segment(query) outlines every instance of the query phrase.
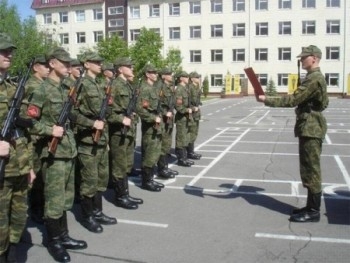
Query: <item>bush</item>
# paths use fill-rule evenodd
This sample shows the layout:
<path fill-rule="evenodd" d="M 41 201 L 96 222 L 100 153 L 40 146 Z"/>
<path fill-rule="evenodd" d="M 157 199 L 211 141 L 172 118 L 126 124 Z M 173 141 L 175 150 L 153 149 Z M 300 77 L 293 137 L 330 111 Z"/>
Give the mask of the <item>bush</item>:
<path fill-rule="evenodd" d="M 273 78 L 270 78 L 267 85 L 266 90 L 265 92 L 267 96 L 275 96 L 277 95 L 277 91 L 275 83 L 272 79 Z"/>

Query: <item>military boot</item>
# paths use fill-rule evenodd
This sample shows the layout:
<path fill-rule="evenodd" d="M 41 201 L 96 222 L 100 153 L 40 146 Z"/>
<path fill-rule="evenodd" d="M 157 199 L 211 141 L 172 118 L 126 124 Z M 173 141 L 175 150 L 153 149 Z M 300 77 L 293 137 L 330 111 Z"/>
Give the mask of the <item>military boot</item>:
<path fill-rule="evenodd" d="M 321 198 L 322 192 L 314 194 L 310 191 L 308 194 L 309 206 L 306 207 L 301 209 L 299 213 L 295 213 L 291 215 L 290 220 L 292 222 L 302 222 L 300 223 L 309 222 L 319 222 L 320 218 L 320 210 Z"/>
<path fill-rule="evenodd" d="M 153 169 L 149 167 L 143 167 L 142 172 L 142 183 L 141 188 L 146 190 L 154 192 L 158 192 L 161 191 L 161 187 L 158 185 L 154 183 L 153 176 Z"/>
<path fill-rule="evenodd" d="M 61 232 L 60 236 L 61 242 L 65 249 L 69 249 L 76 250 L 83 249 L 87 248 L 87 244 L 86 242 L 82 240 L 78 240 L 74 239 L 69 236 L 68 232 L 67 215 L 65 210 L 63 213 L 63 216 L 58 220 L 60 220 Z"/>
<path fill-rule="evenodd" d="M 185 153 L 184 149 L 180 148 L 175 149 L 178 160 L 177 164 L 180 166 L 189 167 L 191 167 L 191 163 L 188 162 L 186 156 L 185 158 Z"/>
<path fill-rule="evenodd" d="M 115 180 L 115 192 L 116 196 L 115 203 L 116 206 L 121 207 L 127 209 L 136 209 L 138 208 L 138 204 L 134 202 L 131 201 L 128 197 L 128 192 L 126 187 L 125 186 L 124 178 L 120 179 Z"/>
<path fill-rule="evenodd" d="M 47 218 L 45 221 L 45 225 L 46 227 L 48 240 L 47 247 L 49 254 L 53 257 L 55 261 L 60 262 L 70 262 L 70 256 L 63 245 L 60 237 L 61 231 L 60 223 L 59 219 L 55 219 Z"/>
<path fill-rule="evenodd" d="M 124 184 L 124 186 L 126 190 L 127 197 L 130 201 L 139 205 L 139 204 L 143 204 L 143 199 L 130 196 L 129 191 L 129 185 L 128 178 L 127 176 L 123 178 Z"/>
<path fill-rule="evenodd" d="M 96 222 L 96 221 L 93 215 L 93 203 L 92 198 L 86 196 L 82 196 L 80 204 L 81 205 L 82 215 L 81 225 L 91 232 L 96 233 L 102 233 L 103 231 L 103 229 L 100 223 Z"/>
<path fill-rule="evenodd" d="M 164 155 L 160 155 L 157 165 L 158 171 L 158 177 L 165 179 L 173 178 L 175 177 L 173 173 L 167 168 L 166 156 Z"/>
<path fill-rule="evenodd" d="M 30 191 L 29 195 L 30 205 L 30 217 L 33 222 L 40 224 L 44 224 L 44 218 L 43 220 L 44 212 L 44 196 L 43 189 L 33 188 Z"/>
<path fill-rule="evenodd" d="M 102 192 L 98 191 L 93 198 L 93 215 L 94 217 L 97 222 L 103 225 L 112 225 L 117 224 L 117 219 L 113 217 L 110 217 L 106 215 L 102 212 Z"/>
<path fill-rule="evenodd" d="M 17 262 L 17 243 L 10 243 L 6 253 L 7 254 L 6 259 L 4 262 L 10 263 L 14 263 Z"/>
<path fill-rule="evenodd" d="M 187 158 L 191 159 L 198 160 L 202 157 L 202 155 L 194 152 L 194 143 L 189 143 L 187 149 Z"/>
<path fill-rule="evenodd" d="M 6 256 L 6 254 L 4 253 L 0 255 L 0 263 L 7 263 Z"/>
<path fill-rule="evenodd" d="M 311 189 L 306 189 L 308 190 L 307 197 L 306 206 L 301 208 L 297 208 L 292 210 L 292 214 L 296 214 L 306 211 L 311 208 L 311 200 L 312 194 L 310 190 Z"/>

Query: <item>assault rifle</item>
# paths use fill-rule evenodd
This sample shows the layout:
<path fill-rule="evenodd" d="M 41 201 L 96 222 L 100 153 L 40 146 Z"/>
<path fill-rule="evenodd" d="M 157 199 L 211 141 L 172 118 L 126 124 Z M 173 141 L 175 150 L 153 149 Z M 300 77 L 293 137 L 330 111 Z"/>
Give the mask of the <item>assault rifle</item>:
<path fill-rule="evenodd" d="M 106 117 L 107 107 L 108 109 L 108 104 L 111 98 L 111 90 L 112 84 L 115 78 L 113 78 L 113 79 L 109 81 L 105 89 L 105 96 L 102 101 L 100 110 L 97 120 L 104 121 Z M 93 142 L 96 143 L 99 141 L 102 133 L 102 130 L 96 130 L 93 135 Z"/>
<path fill-rule="evenodd" d="M 299 87 L 301 83 L 300 70 L 300 65 L 301 61 L 299 58 L 297 61 L 298 74 L 297 87 Z"/>
<path fill-rule="evenodd" d="M 133 118 L 133 113 L 134 113 L 137 101 L 139 89 L 141 84 L 141 80 L 140 78 L 137 88 L 132 88 L 132 87 L 128 81 L 127 83 L 129 87 L 129 88 L 133 90 L 131 99 L 130 100 L 124 116 L 131 119 Z M 121 131 L 122 135 L 126 135 L 126 134 L 128 130 L 128 126 L 123 126 L 122 130 Z"/>
<path fill-rule="evenodd" d="M 189 107 L 192 111 L 192 96 L 191 91 L 189 85 L 185 86 L 187 87 L 188 97 L 188 109 Z M 187 123 L 188 122 L 193 120 L 193 118 L 192 113 L 188 113 Z"/>
<path fill-rule="evenodd" d="M 12 99 L 10 107 L 4 122 L 2 130 L 1 129 L 0 139 L 6 141 L 10 143 L 13 139 L 17 139 L 20 135 L 20 131 L 16 130 L 16 127 L 29 127 L 32 125 L 30 121 L 21 118 L 19 115 L 22 102 L 25 92 L 25 84 L 28 80 L 31 69 L 34 63 L 34 59 L 32 59 L 29 64 L 27 70 L 24 74 L 20 76 L 16 90 Z M 3 186 L 5 174 L 5 166 L 8 158 L 4 157 L 0 157 L 0 188 L 4 187 Z"/>
<path fill-rule="evenodd" d="M 81 85 L 81 81 L 84 74 L 84 73 L 83 69 L 80 69 L 80 74 L 79 78 L 75 81 L 74 85 L 70 88 L 67 99 L 65 102 L 61 111 L 56 125 L 59 126 L 64 127 L 71 113 L 71 111 L 77 99 L 77 95 L 80 94 Z M 48 151 L 53 155 L 55 155 L 57 148 L 58 143 L 60 138 L 56 137 L 53 137 L 50 143 Z"/>

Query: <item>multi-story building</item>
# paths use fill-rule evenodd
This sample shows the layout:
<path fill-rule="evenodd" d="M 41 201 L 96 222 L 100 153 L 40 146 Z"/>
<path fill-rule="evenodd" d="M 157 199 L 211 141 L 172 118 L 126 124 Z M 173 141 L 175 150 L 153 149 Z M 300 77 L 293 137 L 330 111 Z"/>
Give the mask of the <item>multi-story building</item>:
<path fill-rule="evenodd" d="M 297 73 L 297 56 L 303 47 L 312 44 L 319 46 L 323 53 L 321 68 L 327 79 L 330 93 L 348 93 L 350 66 L 350 49 L 345 46 L 349 46 L 350 34 L 350 4 L 345 0 L 273 0 L 143 0 L 107 1 L 33 0 L 33 7 L 37 12 L 37 21 L 44 29 L 47 22 L 45 15 L 51 12 L 51 25 L 60 26 L 57 30 L 61 30 L 61 23 L 54 24 L 53 21 L 58 21 L 60 12 L 67 11 L 73 12 L 73 23 L 67 22 L 66 28 L 72 30 L 70 51 L 74 54 L 80 48 L 78 34 L 84 29 L 86 33 L 85 37 L 86 45 L 93 46 L 98 39 L 94 38 L 94 32 L 102 31 L 104 35 L 117 34 L 127 39 L 131 46 L 137 38 L 142 27 L 152 29 L 160 34 L 164 43 L 162 53 L 164 57 L 170 48 L 176 48 L 180 50 L 183 58 L 182 67 L 188 71 L 198 71 L 204 76 L 208 76 L 211 92 L 217 92 L 221 90 L 227 73 L 244 76 L 244 68 L 250 66 L 254 68 L 263 86 L 271 79 L 276 83 L 279 92 L 286 92 L 288 84 L 288 74 Z M 104 25 L 93 19 L 95 9 L 104 8 Z M 79 12 L 83 7 L 86 12 L 86 23 L 81 23 L 76 22 Z M 65 5 L 47 8 L 43 2 L 60 2 Z M 68 2 L 80 3 L 78 6 L 66 6 Z M 41 2 L 35 7 L 34 2 Z M 115 18 L 109 16 L 115 14 Z M 73 49 L 72 45 L 78 49 Z"/>

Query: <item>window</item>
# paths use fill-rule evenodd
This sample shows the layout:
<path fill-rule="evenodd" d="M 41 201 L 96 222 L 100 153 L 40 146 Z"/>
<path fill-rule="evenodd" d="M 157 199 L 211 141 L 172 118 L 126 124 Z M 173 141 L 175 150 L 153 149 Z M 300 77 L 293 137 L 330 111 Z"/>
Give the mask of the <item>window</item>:
<path fill-rule="evenodd" d="M 155 34 L 160 35 L 160 28 L 150 28 L 149 30 L 153 31 Z"/>
<path fill-rule="evenodd" d="M 255 10 L 268 10 L 268 0 L 255 0 Z"/>
<path fill-rule="evenodd" d="M 231 59 L 235 62 L 239 62 L 238 61 L 242 62 L 243 61 L 244 63 L 245 59 L 245 49 L 233 49 L 233 59 Z"/>
<path fill-rule="evenodd" d="M 43 14 L 44 22 L 44 24 L 52 24 L 52 14 L 50 13 L 45 13 L 47 14 Z"/>
<path fill-rule="evenodd" d="M 316 22 L 314 21 L 303 21 L 302 24 L 302 34 L 314 34 L 316 33 L 315 29 L 316 31 Z"/>
<path fill-rule="evenodd" d="M 109 37 L 113 37 L 116 36 L 122 38 L 124 38 L 124 30 L 112 30 L 114 31 L 109 31 Z"/>
<path fill-rule="evenodd" d="M 133 18 L 140 18 L 140 6 L 132 6 L 134 7 L 130 7 L 130 17 Z"/>
<path fill-rule="evenodd" d="M 60 39 L 60 43 L 61 45 L 65 44 L 69 44 L 69 34 L 67 33 L 63 33 L 59 35 Z"/>
<path fill-rule="evenodd" d="M 339 78 L 339 74 L 337 73 L 326 73 L 325 76 L 326 82 L 328 86 L 338 86 Z"/>
<path fill-rule="evenodd" d="M 150 5 L 149 8 L 149 16 L 152 17 L 159 17 L 160 15 L 160 5 L 158 4 L 152 4 L 154 5 Z"/>
<path fill-rule="evenodd" d="M 278 73 L 278 86 L 288 86 L 288 74 L 284 73 L 280 73 L 279 75 Z"/>
<path fill-rule="evenodd" d="M 233 0 L 233 11 L 237 12 L 238 11 L 245 11 L 245 0 Z"/>
<path fill-rule="evenodd" d="M 255 60 L 258 61 L 267 61 L 268 59 L 268 49 L 266 48 L 259 48 L 255 49 Z"/>
<path fill-rule="evenodd" d="M 268 23 L 266 22 L 262 23 L 256 23 L 256 35 L 259 36 L 267 36 L 268 34 Z"/>
<path fill-rule="evenodd" d="M 245 36 L 245 24 L 243 23 L 239 23 L 237 24 L 233 24 L 233 34 L 234 38 L 236 36 Z"/>
<path fill-rule="evenodd" d="M 108 15 L 113 15 L 124 14 L 124 7 L 122 6 L 118 6 L 114 7 L 109 7 L 108 10 Z"/>
<path fill-rule="evenodd" d="M 340 7 L 340 0 L 327 0 L 326 2 L 326 6 L 329 7 Z"/>
<path fill-rule="evenodd" d="M 340 58 L 340 47 L 326 47 L 326 59 L 331 60 L 339 60 Z"/>
<path fill-rule="evenodd" d="M 257 74 L 257 77 L 259 81 L 262 86 L 266 86 L 268 82 L 268 74 Z"/>
<path fill-rule="evenodd" d="M 77 32 L 77 43 L 86 43 L 86 36 L 85 32 Z"/>
<path fill-rule="evenodd" d="M 219 49 L 217 50 L 211 50 L 211 62 L 222 62 L 223 60 L 223 50 Z"/>
<path fill-rule="evenodd" d="M 169 15 L 174 16 L 179 16 L 180 14 L 180 3 L 169 3 Z"/>
<path fill-rule="evenodd" d="M 44 4 L 48 4 L 49 2 L 49 0 L 41 0 L 41 3 Z"/>
<path fill-rule="evenodd" d="M 95 43 L 99 42 L 103 40 L 103 31 L 95 31 L 93 32 L 94 36 L 94 41 Z"/>
<path fill-rule="evenodd" d="M 278 48 L 278 59 L 280 60 L 291 61 L 291 48 L 287 48 L 283 47 L 285 48 Z"/>
<path fill-rule="evenodd" d="M 279 0 L 278 7 L 280 9 L 291 9 L 292 7 L 292 1 L 290 0 Z"/>
<path fill-rule="evenodd" d="M 122 18 L 118 19 L 109 19 L 108 22 L 108 26 L 111 27 L 123 27 L 124 25 L 124 19 Z"/>
<path fill-rule="evenodd" d="M 279 22 L 279 35 L 291 35 L 291 21 L 281 21 L 283 22 Z"/>
<path fill-rule="evenodd" d="M 316 6 L 316 0 L 302 0 L 302 7 L 305 8 L 315 8 Z"/>
<path fill-rule="evenodd" d="M 190 62 L 193 63 L 200 63 L 202 60 L 201 50 L 191 50 L 190 53 Z"/>
<path fill-rule="evenodd" d="M 219 74 L 212 74 L 210 78 L 211 80 L 211 86 L 222 86 L 223 84 L 223 75 Z"/>
<path fill-rule="evenodd" d="M 211 37 L 223 37 L 223 25 L 211 25 Z"/>
<path fill-rule="evenodd" d="M 76 13 L 76 21 L 79 22 L 84 22 L 85 20 L 85 11 L 83 10 L 77 10 Z"/>
<path fill-rule="evenodd" d="M 68 23 L 68 12 L 66 11 L 64 12 L 59 12 L 59 15 L 60 23 Z"/>
<path fill-rule="evenodd" d="M 340 21 L 338 20 L 327 20 L 326 22 L 327 24 L 327 26 L 326 30 L 327 34 L 340 34 Z"/>
<path fill-rule="evenodd" d="M 190 14 L 200 14 L 201 12 L 201 2 L 199 1 L 194 1 L 189 3 L 190 5 Z"/>
<path fill-rule="evenodd" d="M 190 38 L 193 39 L 200 39 L 201 37 L 201 26 L 190 26 Z"/>
<path fill-rule="evenodd" d="M 222 0 L 211 0 L 211 12 L 214 13 L 222 13 L 223 9 L 223 7 Z"/>
<path fill-rule="evenodd" d="M 180 39 L 180 27 L 170 27 L 169 30 L 169 39 Z"/>
<path fill-rule="evenodd" d="M 93 20 L 97 21 L 98 20 L 103 20 L 103 13 L 102 8 L 100 9 L 93 9 Z"/>
<path fill-rule="evenodd" d="M 138 29 L 132 29 L 134 30 L 130 30 L 130 37 L 131 41 L 136 41 L 140 35 L 140 30 Z"/>

